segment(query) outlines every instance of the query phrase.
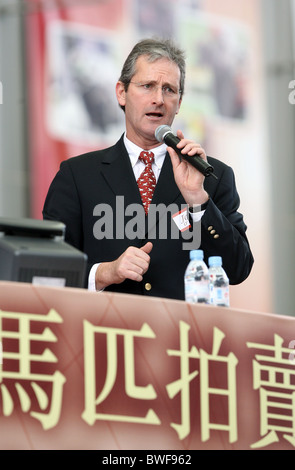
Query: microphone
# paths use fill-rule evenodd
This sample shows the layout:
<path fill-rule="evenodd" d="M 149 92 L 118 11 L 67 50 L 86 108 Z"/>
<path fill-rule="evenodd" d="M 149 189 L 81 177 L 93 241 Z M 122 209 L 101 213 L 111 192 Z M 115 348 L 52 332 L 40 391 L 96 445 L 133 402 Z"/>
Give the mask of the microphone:
<path fill-rule="evenodd" d="M 205 176 L 212 176 L 216 179 L 218 179 L 214 173 L 214 169 L 209 163 L 204 160 L 198 155 L 191 156 L 187 155 L 181 153 L 180 149 L 177 148 L 177 144 L 181 141 L 177 136 L 173 134 L 172 129 L 167 125 L 160 125 L 155 131 L 155 137 L 160 143 L 164 142 L 175 150 L 180 158 L 185 160 L 193 166 Z"/>

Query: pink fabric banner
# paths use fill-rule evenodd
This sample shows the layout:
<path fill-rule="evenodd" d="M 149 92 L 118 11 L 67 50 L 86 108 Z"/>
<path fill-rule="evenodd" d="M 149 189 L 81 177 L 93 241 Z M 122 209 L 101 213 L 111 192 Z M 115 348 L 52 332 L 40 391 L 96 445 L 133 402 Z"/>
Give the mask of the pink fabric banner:
<path fill-rule="evenodd" d="M 0 282 L 0 336 L 2 367 L 0 371 L 0 400 L 1 406 L 0 449 L 159 449 L 186 451 L 197 449 L 250 450 L 294 449 L 295 417 L 294 398 L 295 394 L 294 343 L 295 319 L 228 308 L 193 305 L 179 301 L 105 293 L 92 293 L 81 289 L 40 287 L 28 284 Z"/>

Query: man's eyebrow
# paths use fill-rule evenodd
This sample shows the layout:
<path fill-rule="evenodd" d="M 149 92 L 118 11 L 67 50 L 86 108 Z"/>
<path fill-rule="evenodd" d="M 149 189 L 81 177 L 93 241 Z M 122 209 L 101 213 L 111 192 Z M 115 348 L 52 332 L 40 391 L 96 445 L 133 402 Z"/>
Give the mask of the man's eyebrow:
<path fill-rule="evenodd" d="M 157 80 L 149 79 L 151 80 L 147 79 L 142 79 L 144 80 L 139 80 L 138 83 L 154 84 L 156 85 L 158 83 Z M 173 88 L 177 88 L 178 85 L 174 85 L 169 82 L 166 82 L 162 83 L 162 85 L 163 87 L 167 86 Z"/>

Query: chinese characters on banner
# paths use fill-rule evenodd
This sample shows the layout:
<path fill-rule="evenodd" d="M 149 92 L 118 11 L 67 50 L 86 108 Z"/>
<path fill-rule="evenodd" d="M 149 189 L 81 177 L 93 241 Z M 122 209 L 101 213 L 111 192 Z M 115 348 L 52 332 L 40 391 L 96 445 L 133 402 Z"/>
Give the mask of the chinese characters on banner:
<path fill-rule="evenodd" d="M 20 295 L 17 301 L 12 294 L 14 287 L 13 283 L 0 283 L 0 335 L 2 367 L 0 371 L 0 448 L 27 449 L 31 448 L 134 449 L 292 449 L 295 445 L 295 367 L 293 349 L 289 347 L 295 319 L 222 308 L 189 305 L 184 302 L 105 293 L 98 294 L 76 289 L 34 288 L 30 285 L 19 284 Z"/>

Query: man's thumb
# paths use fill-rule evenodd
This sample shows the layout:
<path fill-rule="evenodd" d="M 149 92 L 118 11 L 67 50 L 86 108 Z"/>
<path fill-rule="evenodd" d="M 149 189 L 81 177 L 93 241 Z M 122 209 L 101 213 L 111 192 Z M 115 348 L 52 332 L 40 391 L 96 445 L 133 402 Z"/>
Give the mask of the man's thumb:
<path fill-rule="evenodd" d="M 139 249 L 143 250 L 145 253 L 149 254 L 151 251 L 153 247 L 153 244 L 150 242 L 148 242 Z"/>

